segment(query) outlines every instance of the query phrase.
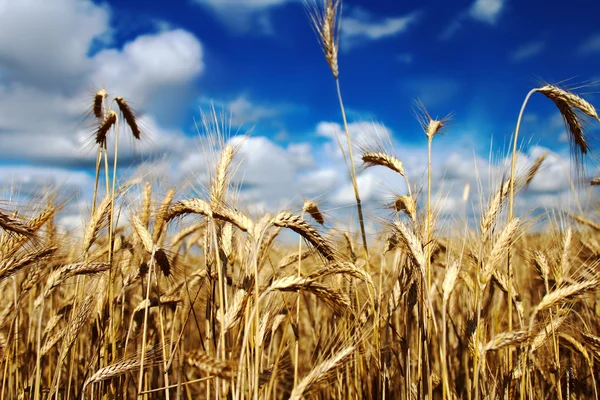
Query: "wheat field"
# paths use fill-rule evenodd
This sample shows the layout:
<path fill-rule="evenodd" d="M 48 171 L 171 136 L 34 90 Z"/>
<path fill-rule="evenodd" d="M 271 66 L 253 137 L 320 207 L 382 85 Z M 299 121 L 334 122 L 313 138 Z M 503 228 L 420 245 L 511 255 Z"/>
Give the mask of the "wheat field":
<path fill-rule="evenodd" d="M 239 202 L 233 179 L 239 148 L 216 131 L 208 132 L 213 144 L 208 155 L 213 164 L 209 186 L 191 195 L 143 178 L 121 181 L 116 135 L 131 135 L 132 140 L 144 140 L 144 130 L 126 100 L 101 89 L 90 99 L 90 117 L 95 125 L 92 140 L 97 155 L 94 194 L 81 234 L 63 230 L 55 224 L 63 206 L 52 194 L 21 207 L 8 201 L 0 203 L 0 352 L 1 399 L 445 399 L 598 399 L 600 348 L 600 227 L 593 201 L 580 212 L 560 211 L 533 217 L 516 213 L 515 200 L 537 174 L 548 155 L 543 153 L 527 171 L 517 170 L 520 122 L 530 96 L 546 97 L 561 112 L 570 141 L 574 165 L 579 168 L 594 159 L 590 125 L 600 121 L 594 106 L 575 93 L 557 85 L 545 84 L 531 90 L 525 99 L 512 140 L 509 168 L 490 196 L 486 197 L 477 219 L 459 229 L 442 231 L 432 196 L 432 143 L 451 118 L 434 119 L 421 103 L 417 108 L 428 143 L 428 168 L 423 182 L 411 182 L 394 151 L 380 144 L 358 146 L 348 133 L 338 62 L 338 41 L 341 0 L 324 0 L 306 7 L 334 80 L 345 130 L 338 140 L 354 188 L 356 229 L 334 229 L 318 200 L 308 199 L 296 209 L 258 216 Z M 385 205 L 385 218 L 364 213 L 356 177 L 366 168 L 387 168 L 405 179 L 407 190 Z M 366 232 L 371 222 L 379 228 L 376 237 Z"/>

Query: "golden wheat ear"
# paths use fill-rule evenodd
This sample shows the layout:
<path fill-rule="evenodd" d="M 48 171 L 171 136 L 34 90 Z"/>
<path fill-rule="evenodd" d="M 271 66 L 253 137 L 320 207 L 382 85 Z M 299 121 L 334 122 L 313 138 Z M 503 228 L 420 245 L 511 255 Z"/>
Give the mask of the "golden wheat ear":
<path fill-rule="evenodd" d="M 530 167 L 525 176 L 525 181 L 523 185 L 528 186 L 538 172 L 543 162 L 544 162 L 548 155 L 548 153 L 546 152 L 539 156 L 535 161 L 531 167 Z"/>
<path fill-rule="evenodd" d="M 589 137 L 590 135 L 587 129 L 590 118 L 600 123 L 600 119 L 596 110 L 593 105 L 576 94 L 561 88 L 555 85 L 548 84 L 534 90 L 541 93 L 554 102 L 560 113 L 566 126 L 572 155 L 574 158 L 578 167 L 582 167 L 582 156 L 589 155 L 591 151 Z"/>
<path fill-rule="evenodd" d="M 412 196 L 404 195 L 400 195 L 402 196 L 397 196 L 395 200 L 393 205 L 393 209 L 397 212 L 404 212 L 414 221 L 416 221 L 416 205 L 415 201 Z"/>
<path fill-rule="evenodd" d="M 141 132 L 138 124 L 136 120 L 135 114 L 131 108 L 126 101 L 122 97 L 118 96 L 119 97 L 115 97 L 115 101 L 117 104 L 126 122 L 130 128 L 133 136 L 139 141 L 141 137 Z"/>
<path fill-rule="evenodd" d="M 308 13 L 312 23 L 313 28 L 317 35 L 325 57 L 335 79 L 338 79 L 339 74 L 338 61 L 339 37 L 339 33 L 341 25 L 341 0 L 322 0 L 322 4 L 317 4 L 317 0 L 305 0 L 304 2 Z"/>
<path fill-rule="evenodd" d="M 405 173 L 402 162 L 395 157 L 384 152 L 365 152 L 362 156 L 362 160 L 366 168 L 377 165 L 385 167 L 391 170 L 396 172 L 402 176 L 405 176 Z"/>
<path fill-rule="evenodd" d="M 6 231 L 11 232 L 17 233 L 24 236 L 29 237 L 33 236 L 33 229 L 27 225 L 15 218 L 11 216 L 0 211 L 0 228 Z"/>
<path fill-rule="evenodd" d="M 430 139 L 436 135 L 442 132 L 443 129 L 447 127 L 452 118 L 452 114 L 447 115 L 441 119 L 434 119 L 427 110 L 425 106 L 421 101 L 417 100 L 415 103 L 415 112 L 417 119 L 426 135 Z"/>
<path fill-rule="evenodd" d="M 320 210 L 317 204 L 307 199 L 304 203 L 303 207 L 303 211 L 309 214 L 315 221 L 321 225 L 323 225 L 325 220 L 323 215 Z"/>
<path fill-rule="evenodd" d="M 321 236 L 321 235 L 316 229 L 296 215 L 285 212 L 281 212 L 272 220 L 272 224 L 278 227 L 287 228 L 295 232 L 301 236 L 314 246 L 317 251 L 329 261 L 336 261 L 336 255 L 335 251 L 327 240 Z"/>

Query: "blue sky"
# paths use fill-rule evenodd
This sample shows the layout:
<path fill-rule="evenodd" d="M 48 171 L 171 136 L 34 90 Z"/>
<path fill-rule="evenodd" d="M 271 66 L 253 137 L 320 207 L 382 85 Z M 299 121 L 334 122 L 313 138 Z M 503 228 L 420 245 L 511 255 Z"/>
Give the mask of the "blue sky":
<path fill-rule="evenodd" d="M 0 177 L 3 189 L 17 187 L 28 193 L 51 183 L 73 191 L 89 192 L 95 152 L 88 142 L 93 128 L 83 119 L 95 89 L 105 87 L 110 95 L 126 97 L 138 112 L 149 140 L 133 147 L 126 139 L 121 164 L 127 173 L 165 174 L 164 180 L 176 184 L 201 177 L 208 164 L 202 153 L 203 141 L 195 129 L 201 110 L 207 111 L 211 103 L 231 114 L 232 132 L 253 131 L 242 147 L 236 180 L 244 182 L 242 199 L 264 210 L 291 206 L 308 197 L 326 200 L 332 209 L 351 205 L 352 197 L 345 167 L 334 140 L 332 123 L 341 123 L 333 79 L 300 0 L 245 0 L 122 1 L 60 0 L 50 2 L 31 0 L 16 2 L 0 0 Z M 455 210 L 465 183 L 487 187 L 504 169 L 504 153 L 525 94 L 542 81 L 561 82 L 569 86 L 600 81 L 600 30 L 596 21 L 600 4 L 592 0 L 573 1 L 568 8 L 563 2 L 532 0 L 399 1 L 344 1 L 339 58 L 341 87 L 355 138 L 376 134 L 390 141 L 416 184 L 422 181 L 426 140 L 415 117 L 414 101 L 419 98 L 434 116 L 454 115 L 447 132 L 434 140 L 436 194 L 443 199 L 442 210 Z M 558 159 L 568 163 L 568 146 L 559 115 L 546 98 L 532 98 L 522 132 L 525 142 L 523 168 L 545 150 L 555 153 L 520 204 L 523 209 L 556 205 L 557 194 L 568 195 L 569 185 Z M 367 203 L 382 203 L 392 191 L 403 193 L 403 182 L 383 171 L 363 170 L 359 181 Z M 580 90 L 591 103 L 598 103 L 597 85 Z M 488 163 L 490 147 L 500 165 Z"/>

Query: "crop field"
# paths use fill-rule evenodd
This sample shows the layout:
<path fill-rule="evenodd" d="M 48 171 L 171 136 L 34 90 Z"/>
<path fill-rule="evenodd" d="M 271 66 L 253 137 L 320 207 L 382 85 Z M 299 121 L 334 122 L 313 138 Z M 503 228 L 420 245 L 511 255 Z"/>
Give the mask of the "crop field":
<path fill-rule="evenodd" d="M 99 90 L 88 98 L 96 163 L 93 196 L 82 232 L 59 229 L 57 219 L 65 205 L 51 193 L 25 205 L 4 199 L 0 204 L 0 399 L 416 399 L 598 399 L 600 371 L 600 226 L 594 188 L 599 182 L 587 175 L 595 158 L 589 134 L 600 122 L 595 106 L 570 89 L 549 82 L 530 89 L 518 116 L 503 176 L 488 195 L 482 195 L 475 220 L 458 215 L 452 229 L 444 229 L 432 192 L 432 147 L 452 118 L 433 118 L 421 103 L 417 111 L 428 145 L 428 167 L 422 181 L 412 182 L 393 149 L 375 139 L 359 144 L 349 134 L 338 63 L 338 40 L 341 0 L 326 0 L 306 7 L 337 90 L 342 127 L 337 143 L 346 163 L 356 201 L 350 210 L 356 225 L 345 231 L 333 226 L 331 216 L 318 199 L 307 199 L 292 209 L 258 215 L 240 201 L 232 176 L 239 166 L 239 142 L 230 141 L 215 111 L 206 116 L 203 127 L 211 145 L 206 155 L 211 165 L 209 184 L 190 193 L 142 178 L 120 180 L 118 134 L 144 141 L 144 129 L 126 99 Z M 586 189 L 591 195 L 578 209 L 519 215 L 515 202 L 547 161 L 544 153 L 528 168 L 519 168 L 520 124 L 530 97 L 554 106 L 562 115 L 576 173 L 572 178 L 573 196 Z M 364 169 L 391 170 L 405 181 L 407 190 L 381 206 L 378 214 L 364 212 L 357 178 Z"/>

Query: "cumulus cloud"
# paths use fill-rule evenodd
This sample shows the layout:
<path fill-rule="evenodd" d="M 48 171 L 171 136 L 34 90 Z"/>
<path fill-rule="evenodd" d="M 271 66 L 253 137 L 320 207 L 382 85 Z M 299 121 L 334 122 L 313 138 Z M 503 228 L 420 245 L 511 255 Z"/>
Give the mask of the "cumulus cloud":
<path fill-rule="evenodd" d="M 385 125 L 375 122 L 362 122 L 353 122 L 348 124 L 348 132 L 352 142 L 357 146 L 367 146 L 374 143 L 378 143 L 387 144 L 392 142 L 391 132 Z M 343 158 L 342 151 L 338 144 L 338 139 L 342 144 L 347 155 L 347 142 L 345 130 L 339 123 L 323 121 L 317 124 L 316 131 L 316 135 L 329 139 L 323 145 L 322 149 L 328 160 L 335 160 L 339 163 Z M 354 150 L 355 163 L 360 162 L 360 154 Z"/>
<path fill-rule="evenodd" d="M 542 41 L 533 41 L 522 45 L 515 50 L 510 54 L 510 57 L 513 62 L 519 62 L 530 59 L 536 56 L 542 52 L 545 48 L 545 43 Z"/>
<path fill-rule="evenodd" d="M 195 36 L 184 30 L 176 30 L 138 36 L 135 40 L 125 44 L 122 49 L 106 49 L 95 55 L 92 60 L 95 70 L 91 77 L 92 81 L 99 82 L 125 98 L 135 98 L 138 103 L 145 105 L 152 101 L 152 97 L 166 87 L 181 87 L 187 85 L 200 75 L 204 70 L 202 46 Z"/>
<path fill-rule="evenodd" d="M 350 137 L 354 140 L 359 140 L 363 141 L 369 137 L 373 137 L 385 142 L 389 142 L 391 139 L 391 131 L 383 124 L 375 122 L 367 122 L 361 121 L 359 122 L 352 122 L 348 124 L 348 129 Z M 322 121 L 317 124 L 316 133 L 319 136 L 325 137 L 332 141 L 337 143 L 336 136 L 343 138 L 345 134 L 345 130 L 339 123 L 335 122 Z"/>
<path fill-rule="evenodd" d="M 51 2 L 30 0 L 32 1 L 3 2 L 1 6 L 0 41 L 0 69 L 8 80 L 33 85 L 42 89 L 60 89 L 71 88 L 85 76 L 92 63 L 86 56 L 91 44 L 94 40 L 110 41 L 111 35 L 109 24 L 110 13 L 107 7 L 96 5 L 93 1 L 60 0 Z"/>
<path fill-rule="evenodd" d="M 476 0 L 471 6 L 469 10 L 469 15 L 473 18 L 477 20 L 491 24 L 495 24 L 497 21 L 504 7 L 505 0 Z"/>
<path fill-rule="evenodd" d="M 386 38 L 396 36 L 406 31 L 419 20 L 420 12 L 416 11 L 404 16 L 380 18 L 375 17 L 365 10 L 357 7 L 351 9 L 349 15 L 343 18 L 341 27 L 342 45 L 343 49 L 348 49 L 356 45 L 364 42 L 380 40 Z"/>
<path fill-rule="evenodd" d="M 145 138 L 152 138 L 136 148 L 125 142 L 125 135 L 121 134 L 121 154 L 125 162 L 153 155 L 158 151 L 172 150 L 186 140 L 182 132 L 168 127 L 170 119 L 161 117 L 161 111 L 168 114 L 186 99 L 186 94 L 204 70 L 202 44 L 191 34 L 183 30 L 170 30 L 138 36 L 120 48 L 111 47 L 112 28 L 109 24 L 110 10 L 107 6 L 99 6 L 90 1 L 60 0 L 49 6 L 47 2 L 31 0 L 27 2 L 10 2 L 3 4 L 0 33 L 0 139 L 3 145 L 0 149 L 0 156 L 7 160 L 59 165 L 92 166 L 96 153 L 90 150 L 94 127 L 83 119 L 92 98 L 91 84 L 105 87 L 111 95 L 122 95 L 140 114 L 140 121 Z M 26 26 L 37 26 L 36 30 L 22 30 Z M 92 48 L 100 50 L 90 54 Z"/>
<path fill-rule="evenodd" d="M 51 7 L 40 1 L 37 7 L 24 7 L 21 2 L 3 3 L 3 22 L 0 26 L 0 130 L 0 155 L 4 160 L 33 162 L 35 166 L 0 166 L 0 188 L 5 192 L 16 190 L 31 196 L 44 192 L 48 186 L 59 187 L 65 196 L 82 195 L 63 218 L 66 225 L 75 227 L 87 209 L 94 178 L 88 171 L 73 166 L 91 167 L 96 156 L 93 146 L 82 152 L 90 142 L 93 128 L 79 122 L 91 96 L 89 83 L 106 86 L 110 93 L 134 99 L 147 140 L 132 146 L 133 141 L 123 125 L 119 137 L 120 158 L 123 164 L 148 160 L 125 174 L 160 180 L 181 187 L 189 178 L 193 183 L 206 184 L 212 158 L 202 151 L 206 146 L 205 139 L 189 138 L 159 115 L 157 110 L 171 107 L 186 96 L 185 92 L 204 72 L 204 54 L 201 42 L 186 30 L 170 29 L 139 36 L 118 48 L 111 44 L 110 8 L 84 0 L 60 0 Z M 239 188 L 240 204 L 271 211 L 301 204 L 304 197 L 321 199 L 333 209 L 353 210 L 354 194 L 336 137 L 345 142 L 343 127 L 338 122 L 321 121 L 303 141 L 290 142 L 288 136 L 283 145 L 264 136 L 234 137 L 229 140 L 240 147 L 232 180 Z M 453 213 L 462 202 L 462 189 L 467 182 L 474 188 L 481 184 L 487 194 L 496 188 L 506 170 L 507 160 L 494 165 L 455 144 L 434 142 L 433 190 L 443 212 Z M 423 184 L 427 163 L 426 146 L 396 142 L 390 129 L 381 123 L 356 122 L 348 124 L 353 143 L 367 143 L 371 140 L 389 145 L 403 163 L 413 185 Z M 402 34 L 418 20 L 417 13 L 402 17 L 376 18 L 358 10 L 345 20 L 342 34 L 349 40 L 371 41 Z M 569 180 L 561 173 L 556 155 L 549 159 L 527 190 L 518 199 L 519 210 L 560 204 L 561 196 L 569 191 Z M 358 168 L 358 183 L 366 209 L 376 212 L 392 193 L 406 193 L 405 181 L 397 174 L 380 167 L 365 169 Z M 248 124 L 276 117 L 286 109 L 255 101 L 245 94 L 223 103 L 232 113 L 232 124 Z M 404 87 L 412 97 L 418 96 L 430 108 L 450 100 L 461 90 L 459 85 L 448 79 L 417 79 Z M 235 7 L 253 18 L 264 16 L 265 12 L 294 0 L 203 0 L 196 0 L 215 10 Z M 498 18 L 503 3 L 478 0 L 472 8 L 473 16 L 490 23 Z M 543 149 L 535 147 L 519 158 L 519 170 L 527 169 Z M 20 31 L 22 26 L 40 26 L 43 32 L 35 35 Z M 20 35 L 23 39 L 19 46 L 7 39 Z M 360 153 L 355 151 L 356 163 L 360 166 Z"/>
<path fill-rule="evenodd" d="M 343 160 L 339 155 L 333 134 L 342 127 L 331 122 L 320 122 L 315 128 L 315 135 L 319 135 L 323 142 L 297 142 L 283 146 L 266 137 L 234 136 L 228 140 L 239 149 L 232 168 L 232 182 L 239 190 L 237 197 L 242 208 L 257 214 L 299 207 L 304 198 L 317 199 L 330 216 L 338 221 L 347 221 L 354 218 L 354 192 Z M 499 186 L 508 169 L 510 157 L 502 157 L 495 163 L 473 154 L 469 150 L 442 138 L 433 145 L 433 198 L 443 220 L 474 210 L 476 218 L 481 210 L 480 198 L 487 199 Z M 182 188 L 189 180 L 199 190 L 208 186 L 208 175 L 214 166 L 215 157 L 208 149 L 206 142 L 187 143 L 178 156 L 143 164 L 127 174 Z M 86 212 L 84 206 L 93 185 L 93 178 L 90 174 L 58 168 L 49 169 L 38 167 L 0 168 L 4 192 L 9 187 L 18 187 L 31 194 L 44 189 L 49 181 L 54 186 L 66 183 L 70 186 L 66 192 L 75 193 L 79 190 L 88 196 L 72 208 L 65 222 L 77 226 L 76 213 Z M 527 189 L 518 195 L 516 206 L 519 214 L 528 213 L 533 209 L 562 207 L 570 189 L 569 180 L 559 160 L 566 164 L 565 156 L 553 153 L 546 161 Z M 366 214 L 373 218 L 382 212 L 383 206 L 391 200 L 393 194 L 403 194 L 407 192 L 405 181 L 399 174 L 382 167 L 362 168 L 357 151 L 358 184 Z M 402 161 L 414 190 L 424 185 L 427 163 L 426 145 L 395 142 L 392 131 L 380 124 L 356 123 L 349 126 L 353 139 L 364 137 L 367 130 L 373 135 L 378 131 L 379 140 L 389 140 L 387 149 Z M 539 155 L 549 150 L 534 145 L 528 152 L 518 156 L 517 170 L 522 173 L 528 170 Z M 471 197 L 465 202 L 462 197 L 466 183 L 472 187 Z M 480 186 L 484 192 L 477 193 Z"/>
<path fill-rule="evenodd" d="M 296 179 L 301 170 L 311 167 L 314 163 L 308 147 L 298 144 L 285 148 L 262 136 L 232 136 L 228 142 L 238 149 L 232 169 L 232 183 L 240 189 L 239 197 L 242 204 L 260 204 L 264 207 L 272 208 L 281 206 L 299 193 Z M 178 169 L 179 179 L 192 176 L 198 184 L 206 186 L 209 181 L 208 177 L 214 169 L 216 162 L 209 145 L 203 149 L 196 151 L 189 152 L 181 161 Z"/>
<path fill-rule="evenodd" d="M 36 195 L 45 191 L 49 188 L 60 188 L 60 193 L 63 199 L 70 197 L 84 189 L 93 185 L 93 178 L 87 173 L 80 171 L 61 168 L 34 166 L 16 166 L 2 165 L 0 168 L 0 191 L 7 194 L 9 191 L 23 195 Z"/>

